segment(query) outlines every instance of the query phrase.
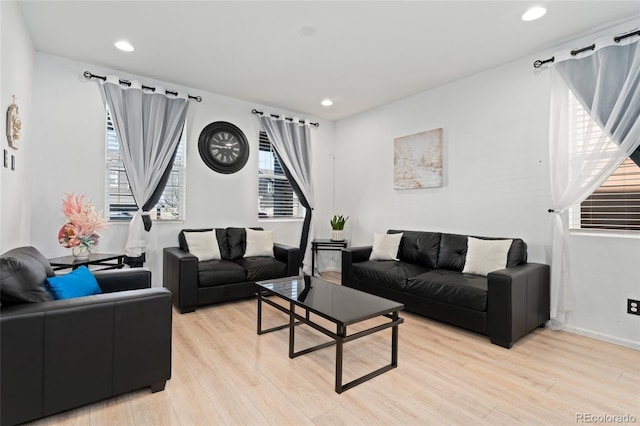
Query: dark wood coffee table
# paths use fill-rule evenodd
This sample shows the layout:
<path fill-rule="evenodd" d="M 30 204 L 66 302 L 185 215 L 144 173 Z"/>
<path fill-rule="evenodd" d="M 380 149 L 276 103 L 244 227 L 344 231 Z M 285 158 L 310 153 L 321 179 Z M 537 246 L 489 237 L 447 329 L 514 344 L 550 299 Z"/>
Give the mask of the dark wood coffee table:
<path fill-rule="evenodd" d="M 335 392 L 340 393 L 396 367 L 398 359 L 398 327 L 404 320 L 398 314 L 404 305 L 351 288 L 330 283 L 316 277 L 301 276 L 258 282 L 257 331 L 258 335 L 286 328 L 289 328 L 289 357 L 294 358 L 336 344 Z M 343 354 L 343 344 L 388 328 L 392 328 L 391 349 L 391 363 L 346 384 L 342 384 Z M 295 352 L 295 326 L 305 324 L 333 339 L 331 341 Z M 262 306 L 263 302 L 289 315 L 289 322 L 283 325 L 262 330 Z M 348 335 L 347 326 L 377 317 L 384 317 L 390 320 L 379 325 Z M 336 324 L 336 332 L 327 329 L 314 320 L 315 315 Z M 267 297 L 276 296 L 288 302 L 288 306 L 279 304 Z M 304 311 L 304 316 L 295 311 L 297 307 L 300 311 Z"/>

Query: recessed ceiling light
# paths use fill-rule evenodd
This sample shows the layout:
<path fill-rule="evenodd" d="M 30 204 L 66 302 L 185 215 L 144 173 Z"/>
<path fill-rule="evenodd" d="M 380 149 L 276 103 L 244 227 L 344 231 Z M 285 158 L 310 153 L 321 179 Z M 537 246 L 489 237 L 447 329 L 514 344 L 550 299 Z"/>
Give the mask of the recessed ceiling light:
<path fill-rule="evenodd" d="M 524 21 L 531 21 L 536 20 L 540 18 L 546 14 L 547 10 L 543 7 L 532 7 L 523 14 L 521 18 Z"/>
<path fill-rule="evenodd" d="M 124 41 L 119 41 L 115 43 L 115 47 L 123 51 L 128 52 L 134 51 L 134 47 L 128 42 L 123 40 Z"/>
<path fill-rule="evenodd" d="M 321 105 L 327 107 L 332 106 L 334 102 L 329 99 L 325 99 L 321 101 Z"/>

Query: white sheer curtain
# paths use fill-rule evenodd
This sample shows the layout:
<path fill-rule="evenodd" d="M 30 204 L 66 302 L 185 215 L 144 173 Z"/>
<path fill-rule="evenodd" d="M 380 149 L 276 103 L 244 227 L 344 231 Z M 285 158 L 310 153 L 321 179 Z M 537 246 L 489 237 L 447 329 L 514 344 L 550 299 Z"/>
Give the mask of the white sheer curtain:
<path fill-rule="evenodd" d="M 305 273 L 311 274 L 311 242 L 315 233 L 312 214 L 315 203 L 313 196 L 313 188 L 311 180 L 311 155 L 310 128 L 308 123 L 302 123 L 296 118 L 290 121 L 282 117 L 278 119 L 265 114 L 259 116 L 260 121 L 283 166 L 293 188 L 301 202 L 306 209 L 306 214 L 301 237 L 300 250 L 302 255 L 303 269 Z"/>
<path fill-rule="evenodd" d="M 120 146 L 121 153 L 130 187 L 138 209 L 129 226 L 129 232 L 125 250 L 127 256 L 133 258 L 141 256 L 145 252 L 147 245 L 146 233 L 149 229 L 151 223 L 148 217 L 148 210 L 154 206 L 147 204 L 165 188 L 159 188 L 160 184 L 167 181 L 163 177 L 172 164 L 185 121 L 188 107 L 188 99 L 186 94 L 168 97 L 163 87 L 156 87 L 155 92 L 143 91 L 140 82 L 132 81 L 129 87 L 120 84 L 118 77 L 108 76 L 104 81 L 98 79 L 100 91 L 110 111 Z M 143 221 L 143 215 L 147 215 L 147 220 Z"/>
<path fill-rule="evenodd" d="M 596 41 L 596 49 L 579 54 L 574 58 L 566 52 L 555 55 L 556 60 L 551 69 L 550 153 L 551 191 L 553 206 L 553 233 L 551 245 L 551 315 L 553 328 L 561 328 L 572 308 L 572 289 L 568 245 L 568 214 L 571 207 L 582 202 L 601 185 L 616 168 L 640 146 L 640 44 L 637 37 L 615 43 L 611 36 Z M 575 96 L 591 117 L 583 133 L 577 135 L 569 122 L 570 96 Z"/>

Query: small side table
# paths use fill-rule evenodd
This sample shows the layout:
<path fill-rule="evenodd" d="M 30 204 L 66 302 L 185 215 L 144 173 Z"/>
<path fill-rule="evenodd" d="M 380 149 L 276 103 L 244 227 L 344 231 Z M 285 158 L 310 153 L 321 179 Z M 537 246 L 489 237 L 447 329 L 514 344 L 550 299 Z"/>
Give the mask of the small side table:
<path fill-rule="evenodd" d="M 122 269 L 125 266 L 124 261 L 125 254 L 109 254 L 91 253 L 87 259 L 78 259 L 73 256 L 67 256 L 48 259 L 48 260 L 54 271 L 71 268 L 73 270 L 81 266 L 96 265 L 94 266 L 101 266 L 92 270 Z"/>
<path fill-rule="evenodd" d="M 317 239 L 312 241 L 312 248 L 311 246 L 312 254 L 312 277 L 315 273 L 315 263 L 316 256 L 318 251 L 341 251 L 342 249 L 347 247 L 347 240 L 339 241 L 335 241 L 327 239 Z"/>

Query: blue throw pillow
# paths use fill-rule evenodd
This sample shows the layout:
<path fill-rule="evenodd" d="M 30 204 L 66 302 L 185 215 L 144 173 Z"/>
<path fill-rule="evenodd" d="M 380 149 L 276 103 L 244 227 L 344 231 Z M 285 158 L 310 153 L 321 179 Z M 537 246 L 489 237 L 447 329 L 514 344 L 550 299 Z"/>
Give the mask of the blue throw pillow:
<path fill-rule="evenodd" d="M 51 277 L 47 278 L 47 284 L 55 299 L 66 299 L 98 294 L 102 293 L 102 291 L 93 275 L 86 266 L 82 266 L 65 275 Z"/>

